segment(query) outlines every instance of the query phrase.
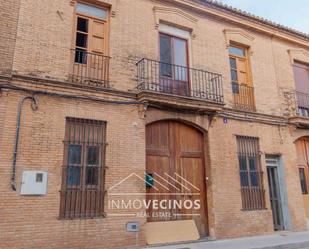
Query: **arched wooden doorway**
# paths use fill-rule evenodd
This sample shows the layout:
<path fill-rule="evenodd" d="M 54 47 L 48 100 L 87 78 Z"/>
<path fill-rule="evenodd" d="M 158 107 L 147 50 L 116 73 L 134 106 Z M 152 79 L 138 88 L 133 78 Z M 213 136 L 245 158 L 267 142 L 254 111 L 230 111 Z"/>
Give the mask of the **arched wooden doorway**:
<path fill-rule="evenodd" d="M 297 164 L 299 172 L 299 175 L 301 187 L 300 191 L 302 191 L 307 219 L 309 219 L 309 137 L 304 137 L 299 139 L 295 142 L 297 154 Z"/>
<path fill-rule="evenodd" d="M 147 125 L 146 130 L 146 151 L 147 161 L 146 172 L 149 179 L 153 179 L 153 184 L 148 184 L 147 191 L 147 200 L 152 200 L 164 201 L 164 203 L 172 203 L 172 206 L 164 207 L 160 207 L 155 210 L 151 207 L 147 208 L 148 222 L 194 219 L 199 231 L 202 236 L 207 235 L 207 219 L 206 196 L 205 171 L 205 149 L 204 134 L 200 131 L 193 127 L 176 121 L 160 121 Z M 175 203 L 184 203 L 188 204 L 181 207 L 174 206 Z M 190 209 L 190 201 L 195 204 L 200 203 L 200 207 L 197 205 Z"/>

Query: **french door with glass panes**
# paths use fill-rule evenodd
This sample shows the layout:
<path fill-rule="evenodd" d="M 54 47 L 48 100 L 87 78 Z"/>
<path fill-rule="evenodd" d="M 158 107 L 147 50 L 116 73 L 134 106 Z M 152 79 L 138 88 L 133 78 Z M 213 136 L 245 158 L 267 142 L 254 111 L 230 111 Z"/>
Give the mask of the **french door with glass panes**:
<path fill-rule="evenodd" d="M 183 95 L 187 96 L 190 92 L 189 83 L 188 56 L 188 47 L 187 40 L 166 34 L 160 33 L 160 77 L 160 88 L 162 92 L 179 95 Z"/>

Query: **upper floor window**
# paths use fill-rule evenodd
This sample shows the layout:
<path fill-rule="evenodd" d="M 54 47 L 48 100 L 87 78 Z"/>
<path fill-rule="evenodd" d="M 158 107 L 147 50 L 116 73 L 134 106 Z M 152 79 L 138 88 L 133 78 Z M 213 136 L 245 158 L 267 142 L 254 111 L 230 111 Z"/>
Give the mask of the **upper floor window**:
<path fill-rule="evenodd" d="M 302 116 L 309 116 L 309 65 L 304 63 L 296 62 L 294 62 L 293 67 L 294 76 L 296 92 L 296 96 L 298 108 L 298 114 Z"/>
<path fill-rule="evenodd" d="M 72 81 L 81 84 L 102 87 L 108 87 L 109 75 L 108 73 L 109 69 L 108 44 L 108 9 L 91 5 L 81 3 L 77 3 L 75 12 L 74 33 L 74 40 L 72 46 L 73 47 L 71 60 L 72 64 L 70 78 Z"/>
<path fill-rule="evenodd" d="M 159 37 L 160 43 L 160 84 L 164 92 L 173 94 L 184 95 L 188 95 L 189 93 L 188 65 L 188 49 L 187 40 L 185 39 L 174 36 L 168 34 L 160 33 Z"/>
<path fill-rule="evenodd" d="M 309 65 L 304 63 L 296 62 L 294 62 L 293 67 L 295 83 L 296 89 L 297 91 L 309 94 Z"/>
<path fill-rule="evenodd" d="M 93 6 L 79 3 L 77 3 L 76 10 L 76 31 L 75 48 L 77 52 L 75 56 L 75 62 L 80 63 L 87 64 L 87 53 L 106 54 L 107 50 L 107 10 Z"/>
<path fill-rule="evenodd" d="M 174 72 L 174 76 L 176 80 L 181 80 L 185 81 L 187 79 L 186 70 L 182 67 L 187 67 L 188 58 L 187 57 L 187 41 L 184 39 L 161 33 L 160 36 L 160 60 L 162 63 L 161 69 L 160 71 L 162 76 L 172 77 L 173 72 L 171 63 L 176 66 L 181 66 Z"/>
<path fill-rule="evenodd" d="M 235 45 L 230 45 L 229 48 L 229 56 L 231 75 L 232 83 L 234 83 L 233 90 L 233 92 L 238 92 L 238 85 L 252 85 L 250 78 L 250 73 L 247 55 L 247 48 L 243 47 L 233 46 Z"/>
<path fill-rule="evenodd" d="M 229 59 L 231 75 L 232 85 L 232 90 L 234 97 L 234 103 L 236 107 L 242 109 L 251 110 L 251 111 L 255 110 L 254 96 L 251 78 L 251 74 L 249 64 L 248 52 L 248 48 L 232 44 L 229 47 Z"/>

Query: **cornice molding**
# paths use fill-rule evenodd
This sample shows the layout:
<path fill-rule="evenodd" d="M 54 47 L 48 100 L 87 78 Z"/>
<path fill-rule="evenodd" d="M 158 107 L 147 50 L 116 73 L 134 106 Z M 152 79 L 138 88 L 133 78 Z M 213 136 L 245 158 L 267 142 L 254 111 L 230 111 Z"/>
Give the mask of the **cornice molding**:
<path fill-rule="evenodd" d="M 238 42 L 243 44 L 245 45 L 252 46 L 253 42 L 255 38 L 247 32 L 241 29 L 224 29 L 223 32 L 225 36 L 226 47 L 228 47 L 230 43 L 230 41 Z"/>
<path fill-rule="evenodd" d="M 308 40 L 299 37 L 290 33 L 286 33 L 274 28 L 262 24 L 257 21 L 249 20 L 243 17 L 235 15 L 236 14 L 229 13 L 205 6 L 192 1 L 193 0 L 165 0 L 177 5 L 183 6 L 197 12 L 207 14 L 219 19 L 234 23 L 239 26 L 248 28 L 268 35 L 271 37 L 276 37 L 280 39 L 294 43 L 309 48 L 309 44 Z"/>
<path fill-rule="evenodd" d="M 176 15 L 187 20 L 188 21 L 194 24 L 196 24 L 198 21 L 199 20 L 190 14 L 180 9 L 176 8 L 169 7 L 163 6 L 154 6 L 153 9 L 155 17 L 155 27 L 158 28 L 160 23 L 160 19 L 159 14 L 161 13 L 165 13 L 173 15 Z"/>
<path fill-rule="evenodd" d="M 309 63 L 309 52 L 304 49 L 289 49 L 288 51 L 290 58 L 291 64 L 295 63 L 294 62 L 294 60 L 303 61 L 301 62 Z"/>

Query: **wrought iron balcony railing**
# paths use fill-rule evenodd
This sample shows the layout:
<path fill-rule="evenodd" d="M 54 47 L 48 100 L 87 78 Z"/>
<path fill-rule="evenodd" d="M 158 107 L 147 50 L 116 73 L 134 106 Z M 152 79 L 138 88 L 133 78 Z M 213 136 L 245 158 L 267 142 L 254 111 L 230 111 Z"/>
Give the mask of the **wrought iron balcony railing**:
<path fill-rule="evenodd" d="M 255 106 L 254 93 L 254 87 L 246 85 L 236 84 L 238 83 L 232 83 L 232 85 L 233 99 L 235 108 L 243 110 L 251 111 L 255 111 L 256 110 Z"/>
<path fill-rule="evenodd" d="M 77 84 L 90 86 L 103 87 L 109 87 L 109 63 L 110 57 L 88 52 L 84 50 L 73 49 L 75 50 L 71 50 L 71 67 L 69 77 L 69 81 Z"/>
<path fill-rule="evenodd" d="M 309 94 L 302 92 L 297 91 L 295 92 L 297 111 L 297 115 L 300 116 L 305 117 L 309 117 Z"/>
<path fill-rule="evenodd" d="M 223 103 L 224 99 L 223 95 L 222 76 L 219 74 L 191 68 L 161 62 L 144 58 L 137 63 L 137 70 L 138 82 L 137 89 L 140 91 L 150 91 L 188 97 L 210 101 L 218 103 Z"/>

